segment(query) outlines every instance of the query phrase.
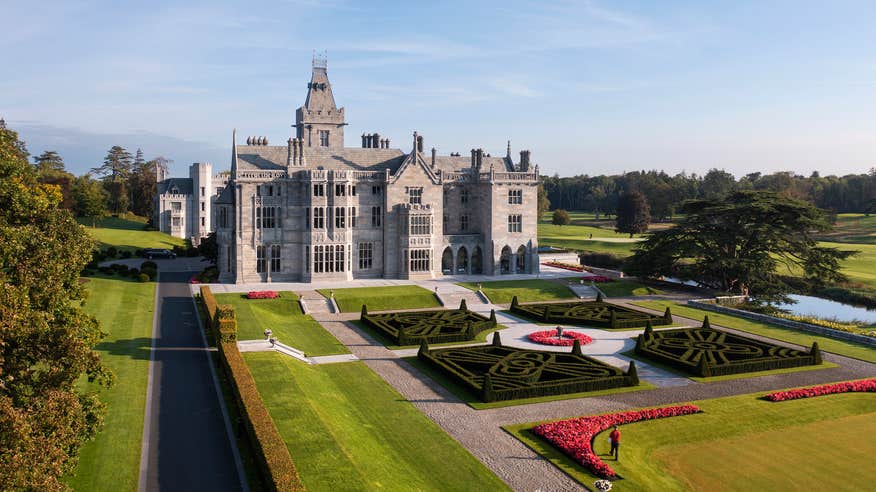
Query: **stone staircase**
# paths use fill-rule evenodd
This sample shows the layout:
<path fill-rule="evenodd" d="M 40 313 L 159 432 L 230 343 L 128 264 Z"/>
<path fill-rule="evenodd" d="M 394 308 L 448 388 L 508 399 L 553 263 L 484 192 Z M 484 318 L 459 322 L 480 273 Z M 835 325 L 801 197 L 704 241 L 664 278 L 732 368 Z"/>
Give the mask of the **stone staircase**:
<path fill-rule="evenodd" d="M 313 289 L 308 291 L 302 291 L 298 293 L 307 315 L 317 315 L 334 314 L 334 310 L 331 301 Z"/>

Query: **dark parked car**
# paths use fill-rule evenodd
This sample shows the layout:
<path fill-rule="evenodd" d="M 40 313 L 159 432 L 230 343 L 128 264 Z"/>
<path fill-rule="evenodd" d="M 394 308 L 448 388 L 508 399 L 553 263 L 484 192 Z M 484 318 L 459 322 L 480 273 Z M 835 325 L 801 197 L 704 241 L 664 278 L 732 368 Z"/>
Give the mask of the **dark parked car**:
<path fill-rule="evenodd" d="M 167 259 L 174 259 L 178 256 L 171 251 L 166 249 L 155 249 L 149 248 L 143 250 L 143 256 L 148 259 L 164 258 Z"/>

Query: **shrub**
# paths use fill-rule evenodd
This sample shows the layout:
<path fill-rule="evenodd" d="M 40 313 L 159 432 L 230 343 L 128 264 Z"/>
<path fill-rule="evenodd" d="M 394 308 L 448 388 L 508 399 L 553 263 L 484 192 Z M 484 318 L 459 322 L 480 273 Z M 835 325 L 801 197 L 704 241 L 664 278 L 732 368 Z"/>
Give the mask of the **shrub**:
<path fill-rule="evenodd" d="M 147 275 L 149 279 L 153 281 L 156 280 L 158 273 L 156 269 L 148 267 L 143 267 L 145 268 L 141 268 L 140 272 Z"/>
<path fill-rule="evenodd" d="M 126 259 L 130 259 L 132 256 L 132 252 L 129 250 L 123 250 L 121 253 L 121 258 Z"/>
<path fill-rule="evenodd" d="M 148 260 L 141 263 L 140 269 L 151 268 L 157 270 L 158 266 L 156 262 L 149 260 Z"/>
<path fill-rule="evenodd" d="M 137 275 L 137 280 L 142 283 L 149 282 L 150 280 L 149 276 L 146 274 L 141 273 Z"/>
<path fill-rule="evenodd" d="M 616 472 L 595 453 L 592 446 L 592 442 L 598 434 L 614 426 L 655 419 L 695 414 L 702 412 L 696 405 L 680 405 L 674 406 L 616 413 L 604 415 L 575 418 L 542 424 L 533 428 L 532 432 L 539 436 L 583 466 L 598 476 L 604 478 L 617 478 Z"/>
<path fill-rule="evenodd" d="M 560 303 L 539 303 L 522 305 L 512 301 L 511 309 L 512 313 L 518 314 L 541 322 L 590 326 L 605 328 L 623 328 L 644 327 L 649 321 L 654 325 L 663 325 L 672 323 L 664 317 L 656 316 L 637 310 L 597 300 L 598 301 L 583 301 Z"/>
<path fill-rule="evenodd" d="M 363 305 L 360 319 L 363 323 L 385 335 L 399 345 L 409 345 L 418 344 L 422 339 L 429 343 L 444 343 L 473 340 L 478 333 L 496 326 L 495 314 L 488 318 L 466 309 L 417 311 L 374 314 L 369 314 Z"/>
<path fill-rule="evenodd" d="M 106 256 L 109 258 L 115 258 L 118 254 L 119 252 L 117 247 L 115 246 L 110 246 L 110 247 L 106 249 Z"/>
<path fill-rule="evenodd" d="M 631 381 L 621 370 L 579 353 L 546 352 L 503 346 L 497 332 L 491 345 L 487 345 L 433 350 L 420 350 L 419 358 L 444 373 L 471 393 L 485 401 L 498 401 L 591 391 L 629 386 Z"/>
<path fill-rule="evenodd" d="M 713 329 L 704 326 L 700 328 L 689 328 L 655 331 L 637 341 L 635 350 L 637 354 L 649 359 L 657 361 L 699 377 L 708 377 L 797 367 L 820 364 L 820 358 L 816 344 L 812 354 Z"/>
<path fill-rule="evenodd" d="M 216 311 L 216 330 L 217 338 L 221 343 L 236 342 L 237 338 L 237 325 L 235 313 L 233 307 L 230 305 L 219 305 Z"/>

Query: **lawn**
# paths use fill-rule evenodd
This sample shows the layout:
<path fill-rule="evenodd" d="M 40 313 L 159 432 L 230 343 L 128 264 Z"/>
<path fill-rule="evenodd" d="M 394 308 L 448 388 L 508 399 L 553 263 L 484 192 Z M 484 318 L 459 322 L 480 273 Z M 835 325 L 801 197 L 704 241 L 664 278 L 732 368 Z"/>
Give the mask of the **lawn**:
<path fill-rule="evenodd" d="M 302 313 L 297 296 L 291 292 L 280 292 L 280 297 L 275 299 L 246 299 L 245 294 L 237 293 L 215 294 L 218 304 L 231 304 L 234 308 L 238 324 L 238 340 L 264 339 L 264 329 L 270 329 L 280 342 L 305 352 L 306 356 L 316 356 L 349 353 L 347 348 L 310 316 Z"/>
<path fill-rule="evenodd" d="M 662 294 L 663 292 L 652 287 L 634 281 L 626 280 L 615 280 L 611 282 L 601 283 L 596 285 L 607 297 L 621 297 L 638 296 Z M 586 284 L 586 276 L 585 281 Z"/>
<path fill-rule="evenodd" d="M 322 289 L 317 292 L 328 298 L 332 290 L 339 309 L 343 312 L 360 312 L 363 304 L 367 305 L 368 312 L 376 311 L 442 307 L 433 292 L 415 285 L 401 285 L 399 286 L 373 287 L 364 288 Z"/>
<path fill-rule="evenodd" d="M 855 250 L 860 252 L 851 258 L 842 262 L 842 272 L 848 276 L 850 282 L 862 284 L 866 288 L 872 290 L 876 290 L 876 244 L 855 244 L 823 242 L 818 245 L 837 248 L 841 250 Z"/>
<path fill-rule="evenodd" d="M 876 479 L 876 467 L 872 467 L 872 457 L 876 450 L 876 398 L 871 394 L 840 394 L 786 402 L 773 403 L 748 395 L 693 402 L 705 413 L 641 422 L 623 426 L 619 461 L 607 461 L 623 479 L 615 484 L 616 489 L 625 491 L 648 490 L 800 490 L 814 487 L 835 490 L 869 490 Z M 591 487 L 595 477 L 528 431 L 535 423 L 505 428 L 582 483 Z M 595 452 L 606 460 L 608 452 L 607 431 L 594 437 Z"/>
<path fill-rule="evenodd" d="M 128 250 L 133 251 L 143 248 L 162 248 L 171 249 L 175 245 L 184 246 L 184 240 L 158 231 L 144 231 L 145 219 L 134 216 L 130 218 L 107 218 L 97 222 L 97 227 L 92 227 L 90 220 L 82 218 L 76 219 L 84 225 L 87 232 L 99 242 L 100 247 L 105 248 L 111 246 L 115 246 L 121 250 Z"/>
<path fill-rule="evenodd" d="M 845 214 L 838 214 L 834 231 L 821 236 L 822 240 L 843 243 L 872 244 L 876 246 L 876 214 L 868 216 L 858 213 L 847 213 Z"/>
<path fill-rule="evenodd" d="M 275 353 L 244 353 L 245 358 L 268 409 L 291 453 L 305 486 L 311 491 L 361 490 L 508 490 L 507 486 L 433 422 L 361 362 L 319 365 L 307 365 Z"/>
<path fill-rule="evenodd" d="M 480 283 L 483 291 L 493 304 L 509 304 L 514 296 L 518 297 L 518 302 L 530 302 L 569 299 L 577 298 L 574 294 L 564 283 L 549 280 L 536 279 L 532 280 L 516 280 L 484 282 Z M 464 282 L 457 285 L 476 291 L 479 284 L 475 282 Z"/>
<path fill-rule="evenodd" d="M 83 390 L 99 389 L 101 400 L 108 405 L 104 428 L 96 438 L 82 447 L 77 468 L 66 481 L 75 490 L 136 490 L 139 478 L 139 471 L 154 310 L 155 283 L 140 283 L 117 279 L 91 277 L 88 284 L 90 294 L 84 309 L 100 321 L 102 330 L 108 334 L 97 347 L 103 361 L 116 375 L 114 387 L 107 389 L 82 381 Z"/>
<path fill-rule="evenodd" d="M 641 301 L 632 304 L 642 307 L 663 311 L 667 306 L 671 307 L 672 314 L 700 321 L 708 314 L 711 323 L 807 347 L 811 346 L 813 341 L 817 341 L 821 350 L 866 361 L 876 363 L 876 349 L 851 342 L 831 338 L 813 333 L 803 332 L 765 323 L 740 318 L 681 305 L 668 301 Z"/>

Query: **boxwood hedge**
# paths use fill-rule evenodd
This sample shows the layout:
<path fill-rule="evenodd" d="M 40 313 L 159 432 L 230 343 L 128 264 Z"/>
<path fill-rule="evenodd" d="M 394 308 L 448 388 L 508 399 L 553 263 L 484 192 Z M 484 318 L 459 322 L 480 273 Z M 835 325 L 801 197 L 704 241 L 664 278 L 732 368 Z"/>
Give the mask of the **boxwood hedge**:
<path fill-rule="evenodd" d="M 360 320 L 368 326 L 382 333 L 399 345 L 415 345 L 424 341 L 428 343 L 446 343 L 472 340 L 482 331 L 494 328 L 496 324 L 495 312 L 491 311 L 490 318 L 468 310 L 463 303 L 459 309 L 445 310 L 414 311 L 372 314 L 367 313 L 367 307 L 363 305 Z"/>
<path fill-rule="evenodd" d="M 511 308 L 512 312 L 541 322 L 598 327 L 603 328 L 628 328 L 643 327 L 649 322 L 653 325 L 667 325 L 673 323 L 671 311 L 667 308 L 663 316 L 652 315 L 638 310 L 601 301 L 587 301 L 551 303 L 518 304 L 516 296 L 512 299 Z"/>

